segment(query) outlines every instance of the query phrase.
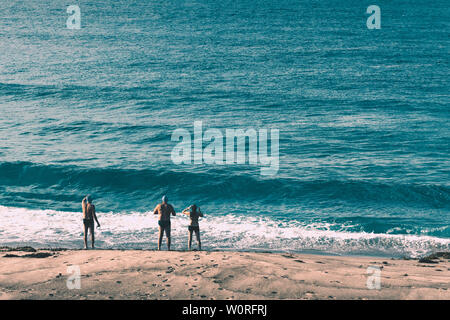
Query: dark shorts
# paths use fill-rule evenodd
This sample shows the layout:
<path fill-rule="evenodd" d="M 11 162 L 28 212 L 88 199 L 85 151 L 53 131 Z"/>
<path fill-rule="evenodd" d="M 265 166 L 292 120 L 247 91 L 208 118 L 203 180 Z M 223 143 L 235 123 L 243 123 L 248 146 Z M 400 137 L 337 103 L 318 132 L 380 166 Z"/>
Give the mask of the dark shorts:
<path fill-rule="evenodd" d="M 166 220 L 162 221 L 160 220 L 159 219 L 158 224 L 162 229 L 168 229 L 166 228 L 170 229 L 171 225 L 171 224 L 170 220 Z"/>
<path fill-rule="evenodd" d="M 199 233 L 199 226 L 188 226 L 188 230 L 191 232 L 194 231 L 198 233 Z"/>
<path fill-rule="evenodd" d="M 94 220 L 92 219 L 83 219 L 83 223 L 85 227 L 91 228 L 94 229 Z"/>

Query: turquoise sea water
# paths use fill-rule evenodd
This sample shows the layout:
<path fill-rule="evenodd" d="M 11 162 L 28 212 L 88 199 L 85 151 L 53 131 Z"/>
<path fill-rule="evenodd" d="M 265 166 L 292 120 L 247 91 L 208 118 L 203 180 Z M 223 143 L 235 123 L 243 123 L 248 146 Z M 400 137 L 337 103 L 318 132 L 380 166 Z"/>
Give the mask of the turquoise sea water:
<path fill-rule="evenodd" d="M 450 250 L 450 143 L 449 80 L 450 8 L 447 1 L 262 1 L 76 1 L 81 9 L 81 30 L 66 29 L 67 7 L 72 1 L 1 1 L 0 10 L 0 244 L 81 247 L 80 201 L 87 192 L 94 195 L 102 226 L 97 238 L 99 248 L 154 248 L 157 223 L 150 213 L 165 193 L 178 212 L 195 201 L 207 215 L 201 224 L 206 249 L 248 249 L 290 251 L 316 251 L 340 254 L 366 254 L 396 256 L 415 256 L 437 250 Z M 279 170 L 275 176 L 261 176 L 259 165 L 175 165 L 171 158 L 173 131 L 179 127 L 192 131 L 194 121 L 202 121 L 205 128 L 230 129 L 279 129 Z M 178 216 L 173 221 L 175 249 L 185 249 L 187 219 Z M 372 4 L 381 6 L 382 29 L 367 30 L 365 9 Z"/>

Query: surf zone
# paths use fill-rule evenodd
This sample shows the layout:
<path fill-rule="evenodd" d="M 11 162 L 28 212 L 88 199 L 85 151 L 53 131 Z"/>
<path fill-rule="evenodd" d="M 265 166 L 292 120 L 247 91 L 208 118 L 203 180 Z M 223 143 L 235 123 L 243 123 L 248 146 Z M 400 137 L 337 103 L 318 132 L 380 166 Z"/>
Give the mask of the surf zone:
<path fill-rule="evenodd" d="M 175 129 L 170 140 L 178 142 L 171 152 L 171 158 L 174 164 L 190 164 L 199 165 L 203 164 L 230 165 L 235 164 L 260 166 L 260 174 L 266 176 L 273 176 L 279 171 L 279 129 L 270 129 L 270 136 L 268 129 L 261 129 L 257 130 L 252 128 L 245 129 L 225 129 L 224 133 L 220 129 L 214 128 L 209 128 L 203 132 L 203 125 L 202 121 L 195 121 L 193 136 L 189 130 L 181 128 Z"/>

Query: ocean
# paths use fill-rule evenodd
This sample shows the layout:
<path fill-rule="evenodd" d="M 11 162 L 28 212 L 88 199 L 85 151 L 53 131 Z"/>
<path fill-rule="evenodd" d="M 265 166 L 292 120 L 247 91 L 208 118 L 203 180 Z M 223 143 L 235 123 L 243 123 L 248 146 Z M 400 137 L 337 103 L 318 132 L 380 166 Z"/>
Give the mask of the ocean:
<path fill-rule="evenodd" d="M 190 1 L 98 0 L 88 1 L 34 0 L 0 2 L 0 245 L 30 245 L 38 247 L 82 248 L 81 199 L 92 193 L 102 227 L 95 233 L 98 248 L 156 249 L 157 225 L 153 210 L 165 193 L 178 212 L 195 202 L 206 215 L 200 222 L 203 247 L 207 250 L 247 250 L 397 257 L 415 257 L 436 251 L 450 251 L 450 121 L 449 100 L 450 7 L 447 1 L 376 1 L 381 9 L 381 29 L 369 30 L 366 25 L 368 1 L 241 0 L 237 1 L 199 0 Z M 261 175 L 260 166 L 248 163 L 238 164 L 174 163 L 171 155 L 176 143 L 170 137 L 179 128 L 194 132 L 194 121 L 201 121 L 206 129 L 279 129 L 279 167 L 275 175 Z M 172 219 L 173 249 L 186 250 L 188 219 L 179 214 Z M 66 27 L 68 5 L 79 4 L 82 28 L 76 31 Z"/>

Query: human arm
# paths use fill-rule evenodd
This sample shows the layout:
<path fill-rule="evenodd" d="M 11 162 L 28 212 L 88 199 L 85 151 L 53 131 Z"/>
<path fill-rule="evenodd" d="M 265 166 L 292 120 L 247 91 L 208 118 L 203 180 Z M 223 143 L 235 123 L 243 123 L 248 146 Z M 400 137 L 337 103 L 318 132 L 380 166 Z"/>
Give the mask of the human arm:
<path fill-rule="evenodd" d="M 97 227 L 100 228 L 100 224 L 96 215 L 96 210 L 94 205 L 92 205 L 93 215 L 94 218 L 97 224 Z"/>
<path fill-rule="evenodd" d="M 83 217 L 84 217 L 86 210 L 86 199 L 85 197 L 82 201 L 82 207 Z"/>

